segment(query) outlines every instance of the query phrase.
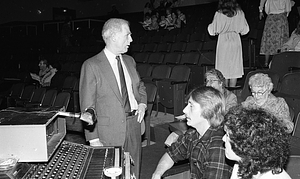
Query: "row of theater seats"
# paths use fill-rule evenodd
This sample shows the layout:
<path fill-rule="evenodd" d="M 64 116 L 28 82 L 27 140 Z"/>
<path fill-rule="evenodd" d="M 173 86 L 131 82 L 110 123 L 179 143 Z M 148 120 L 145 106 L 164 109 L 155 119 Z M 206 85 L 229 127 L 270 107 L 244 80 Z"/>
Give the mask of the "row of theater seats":
<path fill-rule="evenodd" d="M 78 81 L 77 77 L 73 76 L 68 76 L 64 78 L 60 78 L 61 81 L 63 81 L 63 85 L 60 87 L 56 86 L 56 87 L 52 86 L 48 87 L 40 87 L 39 85 L 32 83 L 26 83 L 22 82 L 14 83 L 9 90 L 4 92 L 1 96 L 1 108 L 12 107 L 48 107 L 53 106 L 57 107 L 58 106 L 65 107 L 67 111 L 74 112 L 80 112 L 79 105 L 79 98 Z"/>

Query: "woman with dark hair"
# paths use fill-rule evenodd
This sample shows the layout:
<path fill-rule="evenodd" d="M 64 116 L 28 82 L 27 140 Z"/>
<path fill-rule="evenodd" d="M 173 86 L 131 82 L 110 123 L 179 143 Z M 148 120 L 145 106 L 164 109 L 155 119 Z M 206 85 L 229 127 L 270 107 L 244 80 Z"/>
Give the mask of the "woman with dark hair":
<path fill-rule="evenodd" d="M 225 115 L 224 124 L 224 129 L 226 133 L 223 138 L 225 145 L 225 154 L 228 159 L 236 161 L 232 173 L 231 179 L 291 179 L 284 169 L 288 159 L 289 153 L 289 141 L 290 135 L 285 132 L 280 123 L 276 118 L 276 117 L 262 109 L 244 108 L 238 106 L 230 109 L 228 113 Z"/>
<path fill-rule="evenodd" d="M 218 11 L 215 12 L 214 18 L 211 24 L 209 24 L 208 29 L 209 34 L 213 36 L 218 35 L 218 40 L 216 50 L 216 61 L 215 68 L 222 72 L 226 80 L 225 82 L 225 86 L 236 87 L 237 78 L 241 78 L 244 74 L 243 69 L 243 62 L 242 47 L 240 35 L 246 35 L 249 31 L 249 27 L 244 15 L 244 13 L 236 1 L 237 0 L 219 0 Z"/>
<path fill-rule="evenodd" d="M 283 45 L 281 48 L 281 52 L 288 51 L 300 51 L 300 21 L 299 21 L 296 28 L 292 33 L 288 41 L 284 44 Z"/>

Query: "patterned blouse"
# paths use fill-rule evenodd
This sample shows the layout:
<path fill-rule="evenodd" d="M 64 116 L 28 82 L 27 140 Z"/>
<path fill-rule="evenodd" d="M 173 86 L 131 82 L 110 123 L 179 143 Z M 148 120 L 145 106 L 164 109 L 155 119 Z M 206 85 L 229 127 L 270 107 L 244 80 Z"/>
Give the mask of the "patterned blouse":
<path fill-rule="evenodd" d="M 242 106 L 245 107 L 258 108 L 262 108 L 266 110 L 268 112 L 272 114 L 278 118 L 282 123 L 284 127 L 286 127 L 287 132 L 290 133 L 293 131 L 294 125 L 290 116 L 289 109 L 289 108 L 286 102 L 283 98 L 279 97 L 275 97 L 273 94 L 269 94 L 267 101 L 261 106 L 257 106 L 255 102 L 255 100 L 253 96 L 249 96 L 243 103 L 242 101 Z"/>

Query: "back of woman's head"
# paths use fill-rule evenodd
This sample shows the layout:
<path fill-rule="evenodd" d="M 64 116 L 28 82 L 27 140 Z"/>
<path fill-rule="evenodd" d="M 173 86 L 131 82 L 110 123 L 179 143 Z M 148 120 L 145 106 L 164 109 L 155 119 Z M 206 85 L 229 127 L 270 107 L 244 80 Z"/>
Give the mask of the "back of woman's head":
<path fill-rule="evenodd" d="M 202 112 L 202 116 L 209 121 L 210 125 L 216 127 L 220 125 L 223 122 L 225 110 L 225 101 L 223 95 L 217 90 L 211 87 L 203 86 L 205 87 L 200 87 L 193 90 L 192 90 L 188 96 L 188 98 L 190 97 L 195 101 L 200 104 L 201 107 L 203 111 Z"/>
<path fill-rule="evenodd" d="M 240 6 L 239 5 L 236 1 L 237 0 L 219 0 L 218 9 L 220 12 L 229 17 L 231 17 L 235 16 L 237 11 L 240 10 Z"/>
<path fill-rule="evenodd" d="M 242 161 L 238 161 L 239 167 L 238 175 L 244 179 L 252 179 L 253 175 L 270 171 L 275 174 L 282 172 L 283 168 L 287 161 L 289 154 L 289 134 L 285 132 L 285 129 L 277 118 L 262 109 L 243 108 L 242 106 L 237 106 L 232 108 L 231 108 L 225 116 L 224 123 L 224 128 L 229 136 L 231 146 L 236 155 L 240 156 Z"/>

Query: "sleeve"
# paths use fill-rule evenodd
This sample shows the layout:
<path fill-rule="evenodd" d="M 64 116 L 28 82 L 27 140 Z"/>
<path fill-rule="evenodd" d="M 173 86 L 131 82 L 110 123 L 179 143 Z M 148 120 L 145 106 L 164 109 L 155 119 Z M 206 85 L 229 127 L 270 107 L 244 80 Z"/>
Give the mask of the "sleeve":
<path fill-rule="evenodd" d="M 281 49 L 281 53 L 282 52 L 290 50 L 294 50 L 295 48 L 295 43 L 293 43 L 296 35 L 295 32 L 296 31 L 293 31 L 288 41 L 282 45 Z"/>
<path fill-rule="evenodd" d="M 177 140 L 173 143 L 172 144 L 167 150 L 167 152 L 172 159 L 175 163 L 182 160 L 188 159 L 190 155 L 188 148 L 189 140 L 187 140 L 187 135 L 180 135 Z"/>
<path fill-rule="evenodd" d="M 263 9 L 265 4 L 267 0 L 260 0 L 259 12 L 263 12 Z"/>
<path fill-rule="evenodd" d="M 245 17 L 245 15 L 243 11 L 239 11 L 241 12 L 241 17 L 242 15 L 241 20 L 241 27 L 240 34 L 243 35 L 244 35 L 248 33 L 250 29 L 249 30 L 249 26 Z"/>
<path fill-rule="evenodd" d="M 80 101 L 81 111 L 83 112 L 88 109 L 95 109 L 96 103 L 96 78 L 91 64 L 87 62 L 84 62 L 82 66 L 81 71 L 79 87 L 79 91 Z M 94 129 L 85 131 L 86 136 L 86 140 L 90 140 L 93 139 L 98 138 L 98 135 L 97 130 Z"/>
<path fill-rule="evenodd" d="M 203 178 L 208 179 L 220 179 L 229 178 L 231 174 L 231 168 L 226 162 L 225 152 L 224 148 L 220 147 L 220 145 L 216 146 L 217 145 L 214 145 L 209 148 L 209 155 L 206 162 L 205 161 L 206 169 Z"/>
<path fill-rule="evenodd" d="M 218 35 L 219 34 L 218 25 L 220 24 L 217 24 L 222 22 L 219 22 L 218 18 L 219 14 L 219 12 L 216 12 L 214 16 L 213 20 L 211 24 L 209 24 L 207 30 L 208 28 L 208 33 L 212 36 Z"/>
<path fill-rule="evenodd" d="M 276 115 L 279 120 L 281 120 L 282 124 L 287 128 L 287 132 L 290 133 L 293 131 L 294 125 L 290 116 L 289 107 L 283 98 L 279 98 L 277 102 L 278 106 L 276 110 Z"/>
<path fill-rule="evenodd" d="M 230 92 L 226 98 L 225 104 L 226 110 L 227 111 L 232 107 L 236 105 L 237 105 L 237 98 L 235 94 Z"/>

